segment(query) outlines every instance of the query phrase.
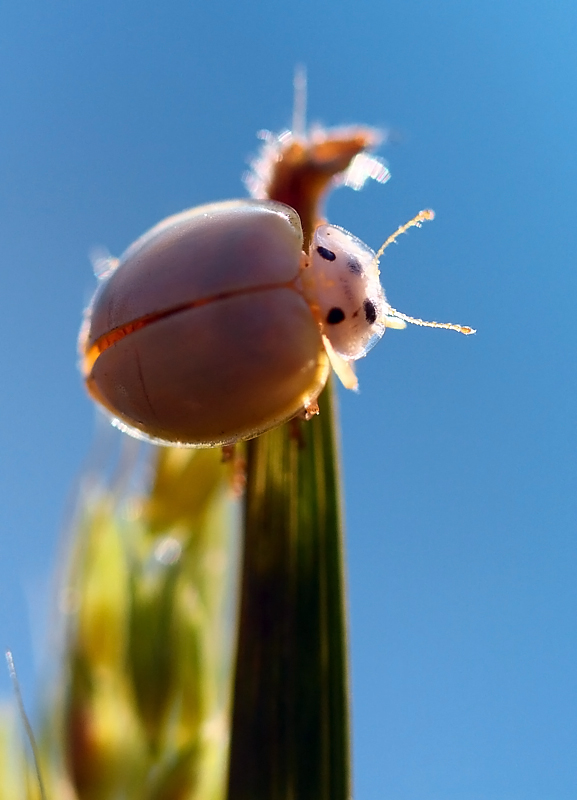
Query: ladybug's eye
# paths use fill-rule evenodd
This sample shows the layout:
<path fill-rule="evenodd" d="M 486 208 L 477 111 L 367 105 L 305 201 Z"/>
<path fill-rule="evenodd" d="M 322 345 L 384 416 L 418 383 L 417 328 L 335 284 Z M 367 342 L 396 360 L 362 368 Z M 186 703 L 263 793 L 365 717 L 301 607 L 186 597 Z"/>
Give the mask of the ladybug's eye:
<path fill-rule="evenodd" d="M 336 257 L 335 253 L 327 248 L 322 246 L 317 246 L 316 251 L 324 260 L 329 261 L 335 261 Z"/>
<path fill-rule="evenodd" d="M 345 313 L 341 308 L 337 307 L 332 307 L 328 313 L 326 318 L 326 322 L 330 325 L 335 325 L 340 323 L 345 320 Z"/>
<path fill-rule="evenodd" d="M 363 306 L 366 321 L 369 325 L 373 325 L 377 319 L 377 313 L 375 305 L 371 300 L 368 299 L 364 301 Z"/>

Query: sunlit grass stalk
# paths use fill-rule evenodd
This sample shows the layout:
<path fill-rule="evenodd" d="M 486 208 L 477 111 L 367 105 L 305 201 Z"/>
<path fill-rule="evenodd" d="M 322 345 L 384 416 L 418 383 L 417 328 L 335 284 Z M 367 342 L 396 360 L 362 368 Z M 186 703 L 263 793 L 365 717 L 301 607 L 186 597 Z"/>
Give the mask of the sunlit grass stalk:
<path fill-rule="evenodd" d="M 320 416 L 300 429 L 298 436 L 291 426 L 283 426 L 249 443 L 244 527 L 244 564 L 236 673 L 228 798 L 232 800 L 255 798 L 309 798 L 338 800 L 350 796 L 348 708 L 348 689 L 342 541 L 336 452 L 330 389 L 322 394 Z"/>

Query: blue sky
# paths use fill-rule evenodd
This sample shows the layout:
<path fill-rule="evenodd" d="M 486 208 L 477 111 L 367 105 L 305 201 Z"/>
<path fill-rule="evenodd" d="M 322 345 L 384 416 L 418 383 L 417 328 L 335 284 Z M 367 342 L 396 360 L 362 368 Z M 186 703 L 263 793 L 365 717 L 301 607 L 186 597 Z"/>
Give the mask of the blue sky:
<path fill-rule="evenodd" d="M 94 440 L 94 412 L 77 375 L 75 346 L 81 311 L 94 286 L 87 252 L 99 243 L 118 254 L 143 231 L 168 214 L 208 201 L 243 196 L 241 175 L 258 144 L 254 133 L 290 124 L 294 65 L 308 65 L 310 119 L 330 125 L 357 122 L 386 127 L 391 139 L 380 153 L 388 160 L 393 180 L 358 194 L 344 188 L 330 198 L 328 217 L 375 247 L 423 207 L 434 207 L 438 217 L 388 250 L 381 267 L 390 303 L 410 315 L 469 324 L 479 329 L 476 338 L 417 328 L 389 333 L 360 366 L 361 394 L 340 394 L 345 475 L 353 667 L 356 797 L 360 800 L 574 800 L 577 795 L 577 595 L 575 378 L 577 63 L 577 6 L 568 2 L 358 2 L 149 2 L 0 2 L 0 234 L 2 245 L 0 441 L 0 645 L 13 647 L 28 704 L 34 706 L 34 676 L 41 659 L 46 590 L 75 481 Z M 0 674 L 0 691 L 8 692 L 8 678 Z"/>

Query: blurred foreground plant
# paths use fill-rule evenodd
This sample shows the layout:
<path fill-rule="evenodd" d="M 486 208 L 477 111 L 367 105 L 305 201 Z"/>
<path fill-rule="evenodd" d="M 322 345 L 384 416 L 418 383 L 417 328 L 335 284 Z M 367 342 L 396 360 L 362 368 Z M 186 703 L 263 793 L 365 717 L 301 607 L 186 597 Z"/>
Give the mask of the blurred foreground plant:
<path fill-rule="evenodd" d="M 65 632 L 59 677 L 51 695 L 41 736 L 41 768 L 49 798 L 89 800 L 309 800 L 347 800 L 350 795 L 349 714 L 344 568 L 335 426 L 330 382 L 319 399 L 320 415 L 307 422 L 295 420 L 241 446 L 225 461 L 220 450 L 185 450 L 147 447 L 144 456 L 124 465 L 106 488 L 100 481 L 88 487 L 81 500 L 60 603 Z M 306 247 L 322 214 L 321 200 L 336 180 L 359 188 L 369 175 L 385 181 L 386 170 L 363 152 L 379 141 L 372 129 L 353 128 L 269 136 L 247 182 L 254 197 L 276 199 L 294 207 L 301 217 Z M 3 790 L 6 797 L 40 797 L 30 765 L 10 778 L 11 761 L 4 757 Z M 125 452 L 136 452 L 142 446 L 125 441 Z"/>
<path fill-rule="evenodd" d="M 135 501 L 131 496 L 121 503 L 111 494 L 100 495 L 87 504 L 85 520 L 81 520 L 68 595 L 74 611 L 65 649 L 69 672 L 61 710 L 65 760 L 79 798 L 219 798 L 227 743 L 228 665 L 232 627 L 226 603 L 230 584 L 226 579 L 235 563 L 238 504 L 232 485 L 234 465 L 224 466 L 217 450 L 190 451 L 162 448 L 152 454 L 154 472 L 150 493 Z"/>

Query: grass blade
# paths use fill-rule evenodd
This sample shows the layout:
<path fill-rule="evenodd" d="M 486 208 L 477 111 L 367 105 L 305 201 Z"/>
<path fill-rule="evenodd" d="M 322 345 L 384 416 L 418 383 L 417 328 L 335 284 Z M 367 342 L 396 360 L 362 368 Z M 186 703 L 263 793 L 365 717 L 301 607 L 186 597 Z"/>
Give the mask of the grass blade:
<path fill-rule="evenodd" d="M 350 796 L 348 696 L 342 541 L 336 451 L 330 389 L 323 393 L 320 416 L 296 428 L 288 424 L 248 443 L 244 561 L 229 778 L 229 800 L 249 800 L 297 797 L 301 800 L 342 800 Z"/>

